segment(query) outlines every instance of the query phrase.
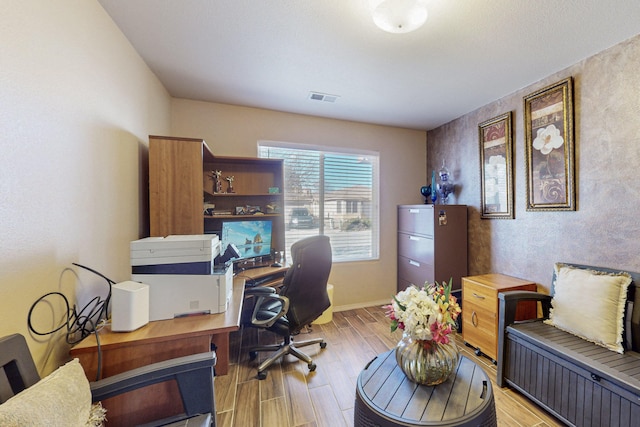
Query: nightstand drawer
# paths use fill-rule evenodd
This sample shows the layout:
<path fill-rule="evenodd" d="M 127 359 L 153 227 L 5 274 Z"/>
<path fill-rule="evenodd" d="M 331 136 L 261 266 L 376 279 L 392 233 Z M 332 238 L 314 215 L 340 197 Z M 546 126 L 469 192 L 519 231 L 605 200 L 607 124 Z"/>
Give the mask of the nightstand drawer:
<path fill-rule="evenodd" d="M 463 307 L 467 304 L 474 304 L 490 312 L 495 312 L 497 307 L 497 295 L 496 291 L 469 281 L 463 279 Z"/>

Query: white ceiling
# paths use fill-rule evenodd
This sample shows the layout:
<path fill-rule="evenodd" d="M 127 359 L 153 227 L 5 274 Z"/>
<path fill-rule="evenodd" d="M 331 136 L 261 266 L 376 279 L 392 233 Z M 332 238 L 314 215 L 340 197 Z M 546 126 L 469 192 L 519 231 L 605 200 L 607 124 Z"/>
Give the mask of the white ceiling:
<path fill-rule="evenodd" d="M 406 34 L 390 34 L 377 29 L 370 17 L 368 0 L 98 0 L 174 97 L 262 108 L 295 113 L 426 130 L 439 126 L 567 67 L 607 48 L 640 33 L 640 0 L 428 0 L 429 16 L 425 25 L 417 31 Z M 308 100 L 310 91 L 340 96 L 335 103 Z"/>

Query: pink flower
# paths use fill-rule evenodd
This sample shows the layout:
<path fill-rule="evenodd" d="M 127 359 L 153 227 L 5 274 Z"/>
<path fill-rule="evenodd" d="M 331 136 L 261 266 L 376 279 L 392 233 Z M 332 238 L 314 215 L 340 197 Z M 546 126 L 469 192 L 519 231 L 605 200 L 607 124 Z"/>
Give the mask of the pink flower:
<path fill-rule="evenodd" d="M 451 325 L 446 325 L 437 322 L 431 325 L 431 330 L 434 341 L 440 344 L 449 344 L 449 335 L 452 331 Z"/>

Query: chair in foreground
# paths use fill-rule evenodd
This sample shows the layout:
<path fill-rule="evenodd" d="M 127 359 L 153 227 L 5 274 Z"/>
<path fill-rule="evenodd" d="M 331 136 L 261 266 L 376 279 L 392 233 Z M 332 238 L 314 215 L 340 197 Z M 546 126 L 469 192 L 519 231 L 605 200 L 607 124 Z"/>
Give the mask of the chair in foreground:
<path fill-rule="evenodd" d="M 268 330 L 281 336 L 284 340 L 280 345 L 258 346 L 249 349 L 252 361 L 260 351 L 276 351 L 259 365 L 257 378 L 266 379 L 266 369 L 281 357 L 290 354 L 307 363 L 310 371 L 314 371 L 316 367 L 311 357 L 299 350 L 300 347 L 317 344 L 322 348 L 326 348 L 326 342 L 321 338 L 294 342 L 293 336 L 320 316 L 331 305 L 327 291 L 327 285 L 332 263 L 331 245 L 328 237 L 317 235 L 298 241 L 291 247 L 292 265 L 286 273 L 279 295 L 273 288 L 263 287 L 247 289 L 245 293 L 257 297 L 249 326 Z"/>
<path fill-rule="evenodd" d="M 215 416 L 213 374 L 216 358 L 213 352 L 182 357 L 142 367 L 90 383 L 77 359 L 72 360 L 41 380 L 24 337 L 18 333 L 0 339 L 0 426 L 45 425 L 67 427 L 101 425 L 104 414 L 100 407 L 91 403 L 146 386 L 175 379 L 179 388 L 185 413 L 149 424 L 159 426 L 215 426 Z"/>

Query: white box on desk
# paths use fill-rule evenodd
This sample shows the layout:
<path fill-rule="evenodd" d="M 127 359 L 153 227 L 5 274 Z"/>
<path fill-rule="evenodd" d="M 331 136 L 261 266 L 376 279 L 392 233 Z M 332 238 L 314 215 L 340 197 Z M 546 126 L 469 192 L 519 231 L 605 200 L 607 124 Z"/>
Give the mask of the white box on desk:
<path fill-rule="evenodd" d="M 135 330 L 145 325 L 149 322 L 149 286 L 145 284 L 132 281 L 126 281 L 112 285 L 112 290 L 111 303 L 112 307 L 111 314 L 111 330 L 115 332 L 126 332 Z"/>
<path fill-rule="evenodd" d="M 149 321 L 161 320 L 192 315 L 209 313 L 213 314 L 225 312 L 232 297 L 233 283 L 233 269 L 229 266 L 216 273 L 207 275 L 181 274 L 132 274 L 132 280 L 144 283 L 149 285 Z"/>
<path fill-rule="evenodd" d="M 213 262 L 220 252 L 220 244 L 218 236 L 214 234 L 205 234 L 203 235 L 172 235 L 165 237 L 149 237 L 130 242 L 130 260 L 133 274 L 213 274 Z"/>

